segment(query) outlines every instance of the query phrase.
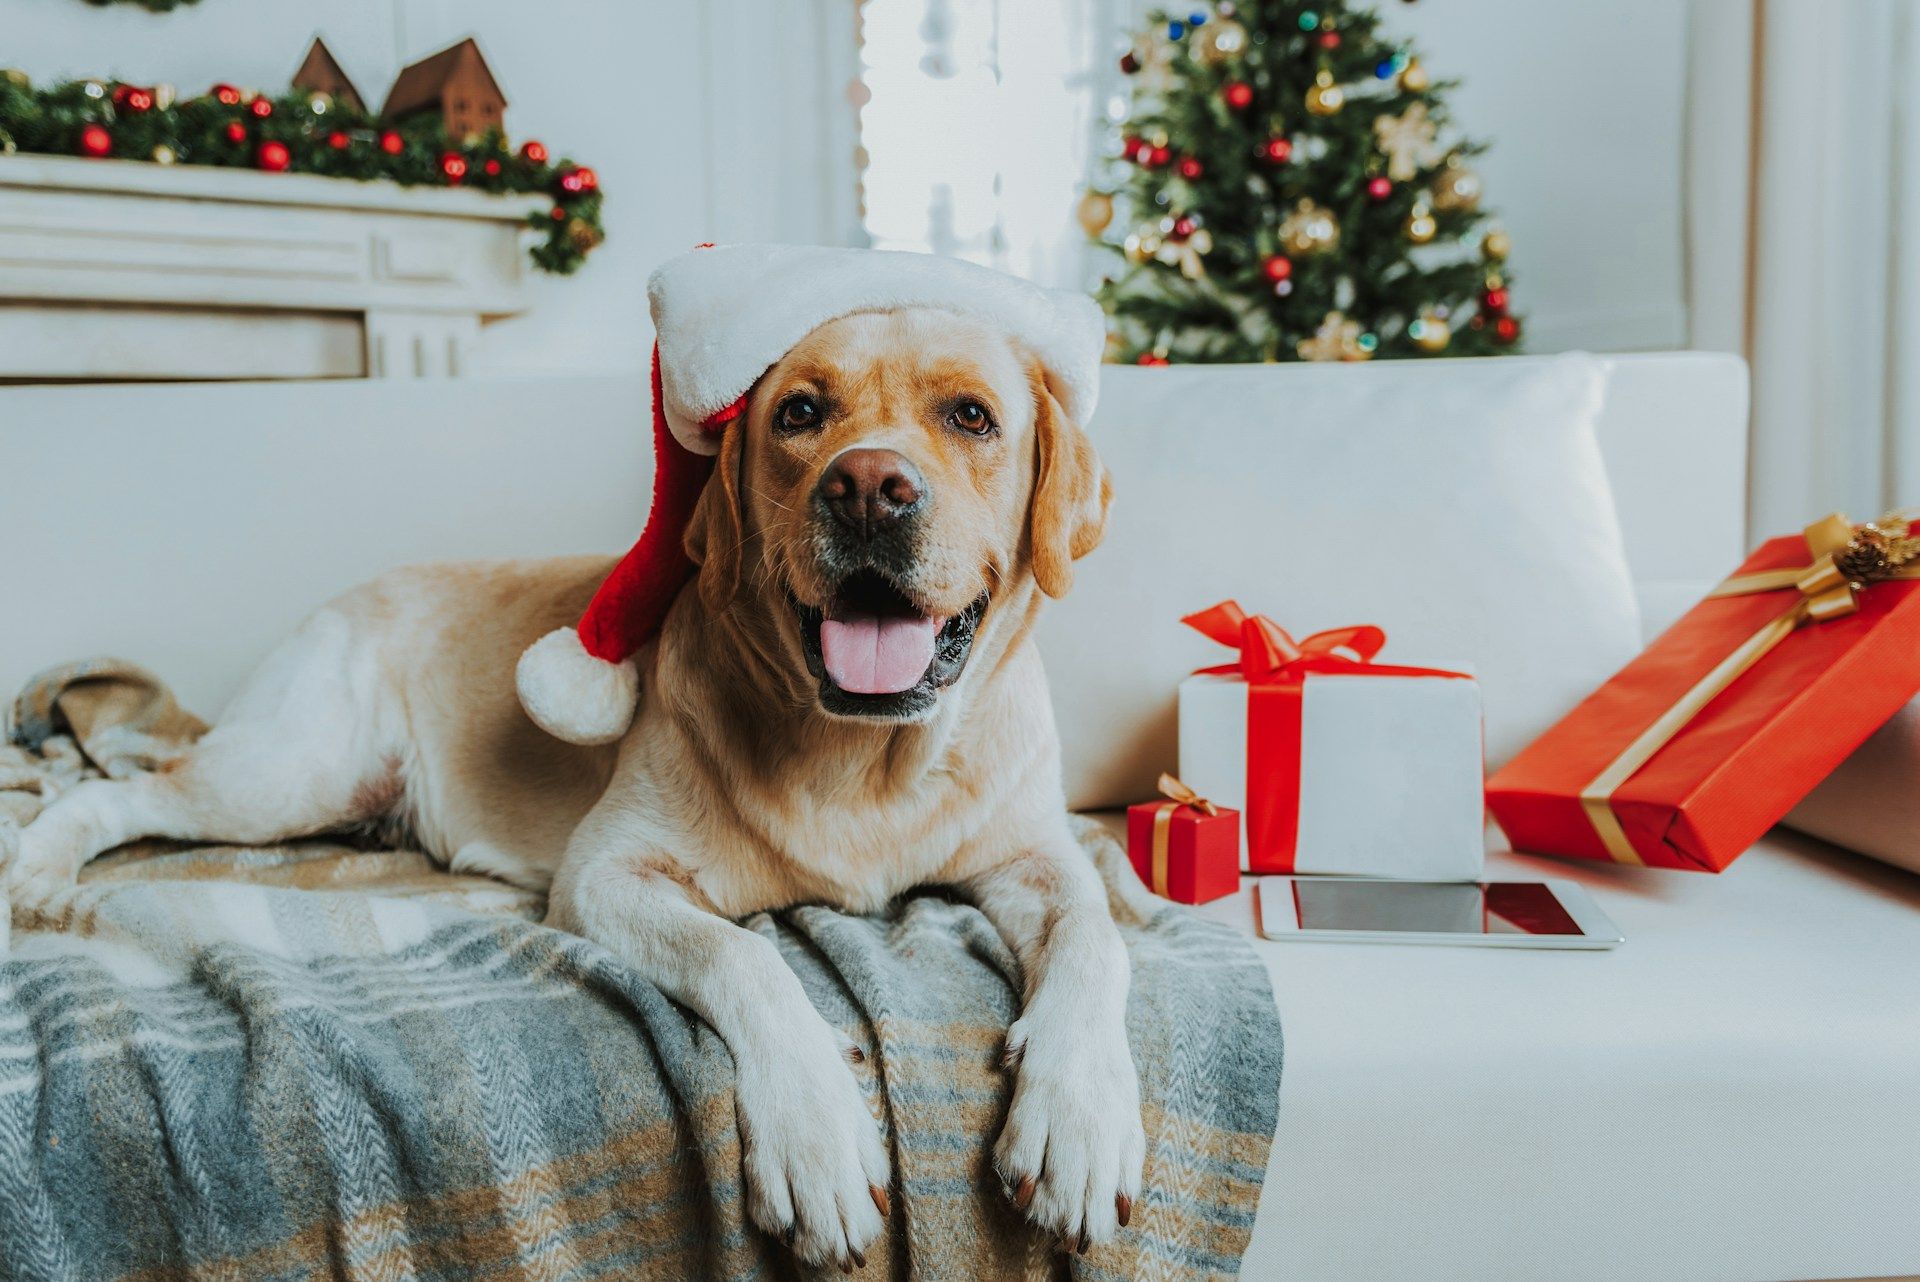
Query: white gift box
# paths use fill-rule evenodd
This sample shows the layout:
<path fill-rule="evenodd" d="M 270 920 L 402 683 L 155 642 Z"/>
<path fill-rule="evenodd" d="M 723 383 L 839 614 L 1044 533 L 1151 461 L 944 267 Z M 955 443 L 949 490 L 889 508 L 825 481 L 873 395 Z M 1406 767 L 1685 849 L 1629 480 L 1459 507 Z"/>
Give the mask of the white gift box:
<path fill-rule="evenodd" d="M 1484 853 L 1482 716 L 1479 686 L 1471 677 L 1314 674 L 1307 674 L 1299 690 L 1297 825 L 1293 851 L 1254 848 L 1256 835 L 1286 825 L 1262 822 L 1254 813 L 1266 805 L 1287 806 L 1296 794 L 1296 781 L 1279 778 L 1260 783 L 1248 779 L 1250 685 L 1239 675 L 1196 674 L 1182 681 L 1178 690 L 1179 778 L 1203 797 L 1242 812 L 1242 851 L 1251 871 L 1473 881 L 1481 875 Z M 1276 729 L 1284 738 L 1291 730 L 1290 717 Z"/>

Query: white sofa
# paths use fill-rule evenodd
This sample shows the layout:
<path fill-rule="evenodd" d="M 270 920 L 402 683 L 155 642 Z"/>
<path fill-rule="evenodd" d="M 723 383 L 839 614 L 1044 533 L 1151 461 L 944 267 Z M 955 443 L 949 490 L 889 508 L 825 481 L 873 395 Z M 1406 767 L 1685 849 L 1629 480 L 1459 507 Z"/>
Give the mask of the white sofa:
<path fill-rule="evenodd" d="M 1288 1051 L 1278 1135 L 1245 1275 L 1253 1279 L 1719 1279 L 1774 1282 L 1920 1274 L 1920 879 L 1793 835 L 1775 834 L 1718 878 L 1495 855 L 1494 874 L 1571 876 L 1587 884 L 1629 939 L 1610 955 L 1258 943 L 1284 1016 Z M 0 690 L 12 690 L 39 667 L 90 653 L 120 653 L 164 674 L 193 709 L 214 712 L 254 660 L 322 597 L 395 563 L 432 558 L 620 549 L 640 527 L 649 491 L 645 389 L 639 379 L 441 383 L 0 388 L 0 506 L 12 547 L 0 563 Z M 1671 617 L 1743 552 L 1745 371 L 1729 358 L 1675 354 L 1610 359 L 1599 435 L 1649 630 Z M 1246 891 L 1204 910 L 1253 930 Z M 1127 566 L 1144 579 L 1180 573 L 1171 548 L 1166 563 Z M 1101 442 L 1122 472 L 1126 440 Z M 1135 621 L 1095 620 L 1105 640 Z M 1272 395 L 1285 396 L 1289 370 L 1273 370 Z"/>

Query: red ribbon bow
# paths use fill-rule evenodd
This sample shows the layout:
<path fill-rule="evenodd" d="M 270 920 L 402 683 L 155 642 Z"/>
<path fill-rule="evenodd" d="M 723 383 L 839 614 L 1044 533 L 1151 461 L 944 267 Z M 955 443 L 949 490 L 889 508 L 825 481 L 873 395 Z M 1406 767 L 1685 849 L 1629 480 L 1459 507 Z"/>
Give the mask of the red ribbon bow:
<path fill-rule="evenodd" d="M 1181 621 L 1219 643 L 1240 651 L 1237 662 L 1199 669 L 1202 674 L 1239 674 L 1251 685 L 1268 685 L 1298 681 L 1308 674 L 1364 671 L 1368 675 L 1462 675 L 1439 670 L 1376 664 L 1374 660 L 1387 642 L 1384 630 L 1374 625 L 1359 625 L 1318 632 L 1298 641 L 1266 615 L 1249 615 L 1232 599 L 1185 617 Z"/>

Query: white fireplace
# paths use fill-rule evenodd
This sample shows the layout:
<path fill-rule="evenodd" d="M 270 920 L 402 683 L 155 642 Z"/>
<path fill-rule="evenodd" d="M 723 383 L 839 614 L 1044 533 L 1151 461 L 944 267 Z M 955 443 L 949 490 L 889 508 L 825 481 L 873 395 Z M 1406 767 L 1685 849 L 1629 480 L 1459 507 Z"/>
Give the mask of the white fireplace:
<path fill-rule="evenodd" d="M 18 155 L 0 157 L 0 381 L 457 377 L 467 372 L 480 326 L 527 309 L 527 217 L 550 207 L 544 198 L 205 167 Z"/>

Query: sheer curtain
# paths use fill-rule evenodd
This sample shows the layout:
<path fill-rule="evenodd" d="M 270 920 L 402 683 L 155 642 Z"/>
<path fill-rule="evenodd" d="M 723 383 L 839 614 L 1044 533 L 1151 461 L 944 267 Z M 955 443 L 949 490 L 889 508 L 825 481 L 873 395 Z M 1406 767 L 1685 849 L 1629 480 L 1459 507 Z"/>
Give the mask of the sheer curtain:
<path fill-rule="evenodd" d="M 1755 381 L 1749 517 L 1754 536 L 1796 528 L 1832 509 L 1864 520 L 1898 505 L 1920 503 L 1920 87 L 1920 6 L 1909 0 L 1758 0 L 1752 248 L 1748 347 Z"/>
<path fill-rule="evenodd" d="M 1125 0 L 861 0 L 862 73 L 859 87 L 864 225 L 878 248 L 930 250 L 970 259 L 1050 284 L 1081 284 L 1086 250 L 1071 213 L 1086 172 L 1089 149 L 1104 126 L 1116 34 L 1124 29 Z"/>

